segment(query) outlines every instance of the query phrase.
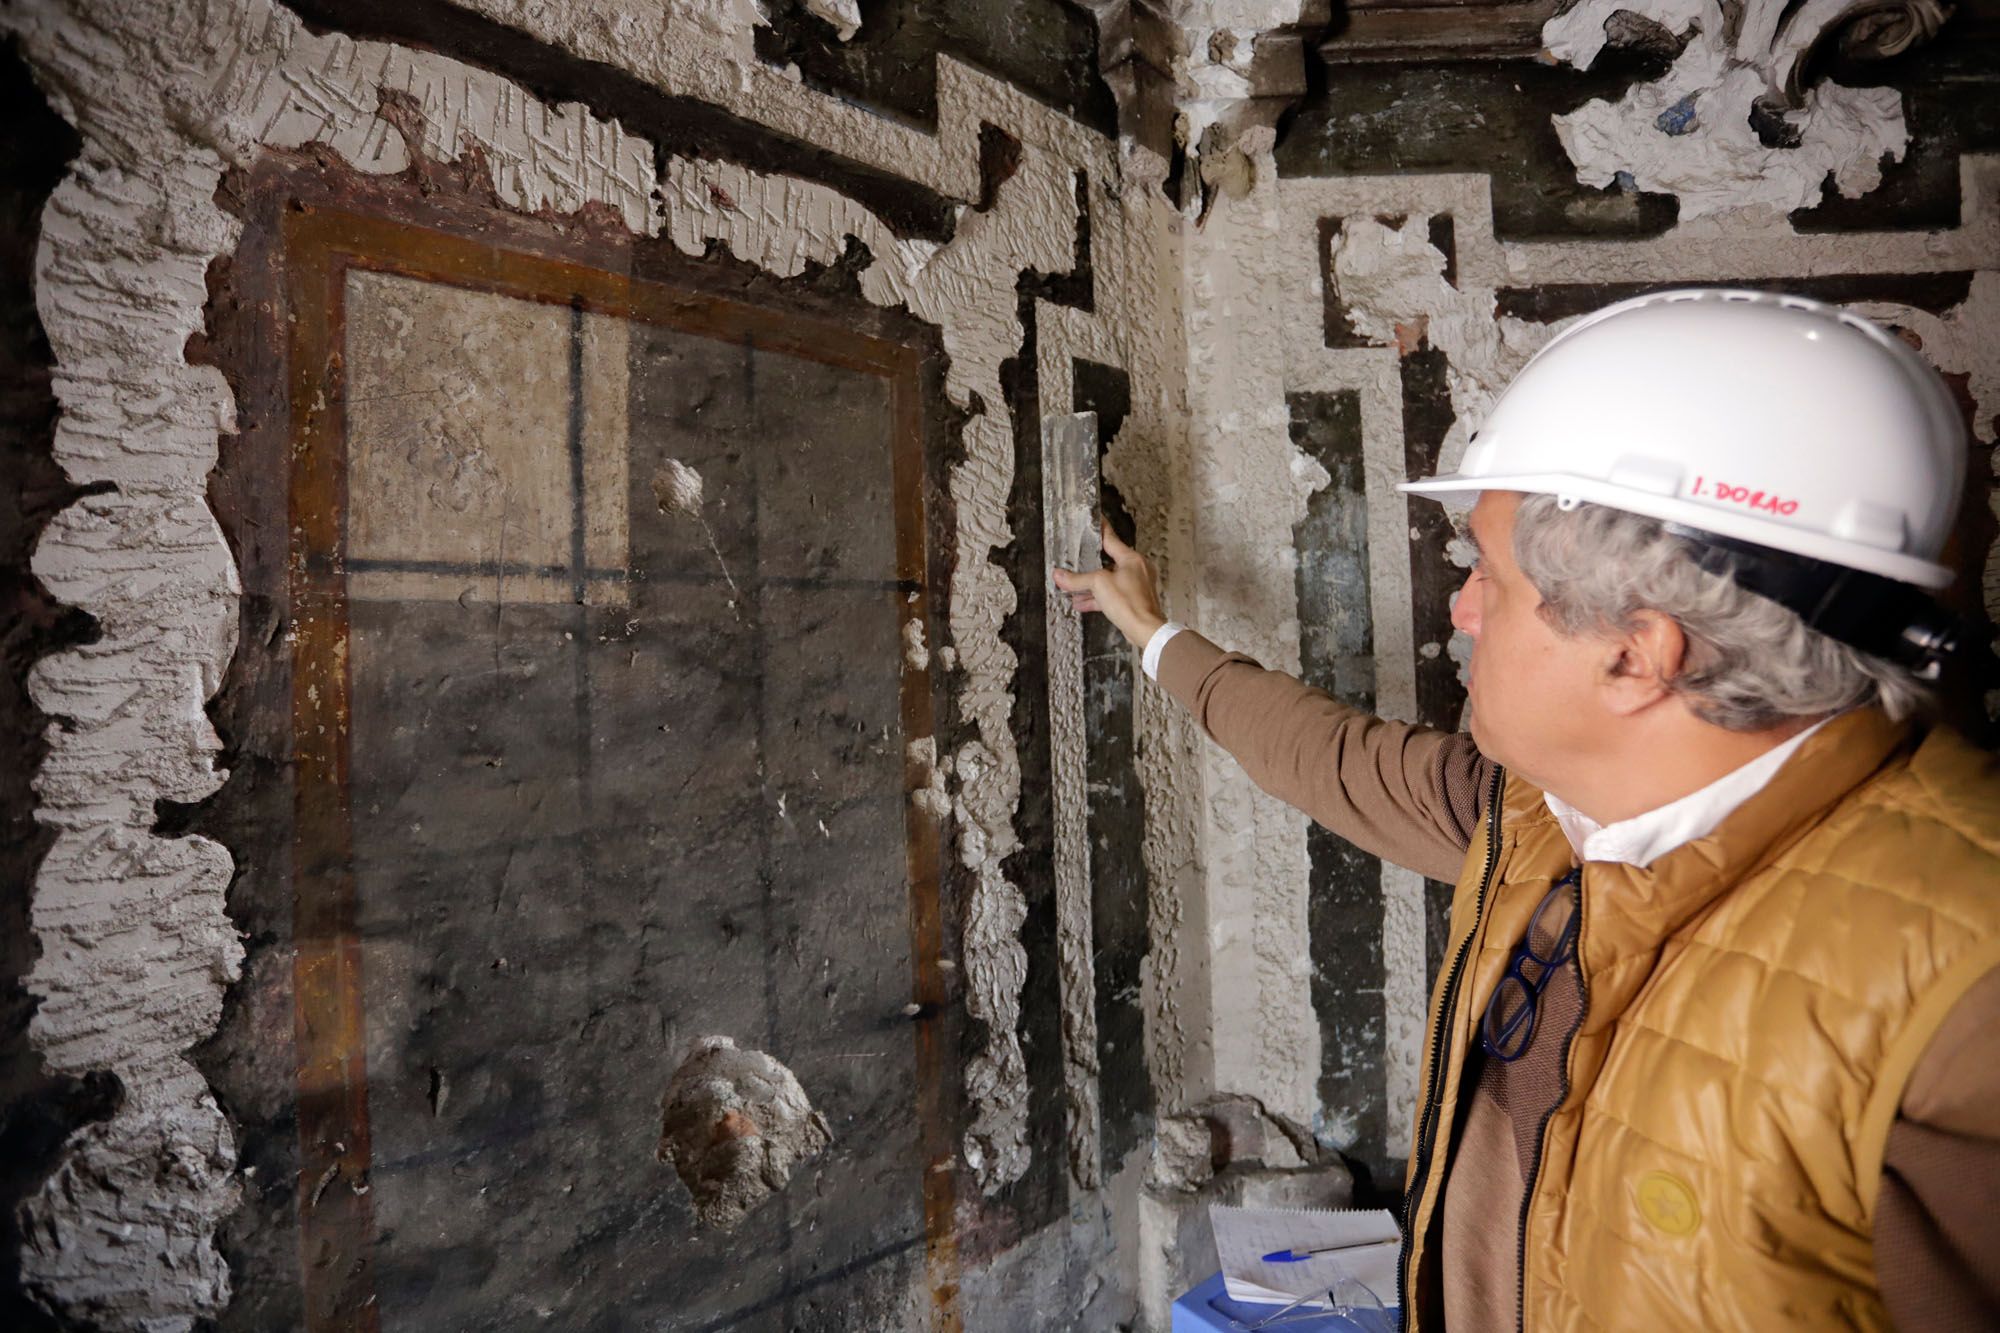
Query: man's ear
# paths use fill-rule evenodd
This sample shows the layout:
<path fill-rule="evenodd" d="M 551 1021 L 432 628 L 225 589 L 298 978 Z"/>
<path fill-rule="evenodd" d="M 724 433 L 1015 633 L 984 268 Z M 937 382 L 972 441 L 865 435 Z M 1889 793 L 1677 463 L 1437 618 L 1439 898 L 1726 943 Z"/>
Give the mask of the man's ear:
<path fill-rule="evenodd" d="M 1609 639 L 1606 666 L 1600 682 L 1609 709 L 1616 714 L 1631 715 L 1672 696 L 1672 683 L 1683 669 L 1688 642 L 1680 626 L 1670 618 L 1653 611 L 1640 611 L 1635 615 L 1627 632 Z"/>

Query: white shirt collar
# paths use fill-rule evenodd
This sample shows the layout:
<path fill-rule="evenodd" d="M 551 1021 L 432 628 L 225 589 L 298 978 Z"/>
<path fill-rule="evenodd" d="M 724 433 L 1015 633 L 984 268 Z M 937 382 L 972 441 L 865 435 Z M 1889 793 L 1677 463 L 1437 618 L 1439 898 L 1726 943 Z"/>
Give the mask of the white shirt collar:
<path fill-rule="evenodd" d="M 1616 862 L 1643 868 L 1674 849 L 1709 834 L 1738 807 L 1766 785 L 1798 748 L 1830 719 L 1825 719 L 1698 791 L 1634 817 L 1604 827 L 1554 795 L 1545 793 L 1545 800 L 1580 861 Z"/>

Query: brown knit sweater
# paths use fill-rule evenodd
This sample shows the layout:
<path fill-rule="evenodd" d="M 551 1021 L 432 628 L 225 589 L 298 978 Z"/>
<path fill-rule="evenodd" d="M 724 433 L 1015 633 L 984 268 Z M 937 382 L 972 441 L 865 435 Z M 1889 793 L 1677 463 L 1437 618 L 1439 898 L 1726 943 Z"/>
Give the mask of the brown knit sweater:
<path fill-rule="evenodd" d="M 1265 790 L 1368 852 L 1437 879 L 1455 879 L 1480 815 L 1493 767 L 1467 736 L 1378 718 L 1184 630 L 1167 643 L 1159 661 L 1158 681 Z M 2000 973 L 1969 991 L 1941 1028 L 1912 1077 L 1888 1142 L 1873 1238 L 1877 1274 L 1886 1306 L 1903 1331 L 2000 1328 L 2000 1228 L 1993 1207 L 2000 1194 Z M 1475 1055 L 1463 1085 L 1472 1090 L 1448 1167 L 1444 1196 L 1443 1271 L 1447 1326 L 1481 1331 L 1517 1326 L 1517 1230 L 1523 1184 L 1522 1152 L 1531 1152 L 1544 1112 L 1559 1097 L 1560 1063 L 1553 1056 L 1580 1015 L 1573 966 L 1550 982 L 1530 1049 L 1510 1065 Z"/>

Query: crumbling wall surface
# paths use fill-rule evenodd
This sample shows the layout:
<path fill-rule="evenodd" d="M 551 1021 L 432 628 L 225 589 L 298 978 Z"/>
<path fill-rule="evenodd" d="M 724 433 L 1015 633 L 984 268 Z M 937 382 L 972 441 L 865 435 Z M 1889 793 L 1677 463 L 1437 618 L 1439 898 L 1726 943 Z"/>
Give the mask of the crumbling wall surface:
<path fill-rule="evenodd" d="M 17 1206 L 37 1191 L 56 1163 L 64 1140 L 83 1124 L 108 1117 L 119 1096 L 115 1080 L 105 1073 L 86 1078 L 49 1071 L 31 1041 L 29 1027 L 36 1005 L 24 982 L 40 953 L 30 921 L 30 888 L 36 867 L 55 840 L 54 831 L 35 824 L 32 777 L 48 749 L 44 734 L 51 722 L 28 694 L 29 673 L 39 657 L 92 636 L 88 615 L 58 605 L 28 567 L 36 541 L 48 520 L 78 497 L 51 455 L 56 405 L 50 382 L 51 349 L 42 333 L 34 302 L 33 271 L 42 210 L 78 148 L 75 136 L 37 90 L 11 43 L 0 50 L 0 114 L 10 130 L 0 141 L 0 448 L 7 485 L 0 493 L 0 684 L 0 1108 L 0 1289 L 0 1326 L 39 1329 L 47 1318 L 21 1288 L 19 1270 L 23 1237 Z"/>
<path fill-rule="evenodd" d="M 942 328 L 951 362 L 947 388 L 953 400 L 974 411 L 966 427 L 967 457 L 952 479 L 960 552 L 954 574 L 952 644 L 963 709 L 978 738 L 939 762 L 955 778 L 959 852 L 976 883 L 965 933 L 967 1004 L 991 1035 L 966 1079 L 976 1112 L 968 1141 L 968 1164 L 988 1188 L 1018 1179 L 1027 1162 L 1027 1079 L 1018 1036 L 1027 959 L 1019 941 L 1027 905 L 1000 869 L 1019 841 L 1011 821 L 1020 798 L 1020 769 L 1008 720 L 1014 657 L 999 629 L 1015 608 L 1013 582 L 989 554 L 1011 543 L 1001 525 L 1012 480 L 1011 426 L 1004 416 L 1001 364 L 1021 343 L 1013 292 L 1021 272 L 1065 273 L 1073 261 L 1076 171 L 1106 183 L 1121 172 L 1110 143 L 1014 89 L 946 59 L 938 62 L 937 133 L 923 133 L 814 93 L 755 58 L 755 13 L 678 5 L 650 18 L 622 11 L 572 10 L 481 0 L 474 9 L 580 56 L 616 63 L 677 94 L 703 98 L 751 120 L 960 199 L 979 199 L 980 126 L 989 122 L 1020 138 L 1024 152 L 988 207 L 961 216 L 951 244 L 901 237 L 836 190 L 790 177 L 768 177 L 730 164 L 677 159 L 665 183 L 674 241 L 694 253 L 713 237 L 737 256 L 784 276 L 837 258 L 851 235 L 877 260 L 861 276 L 868 299 L 899 305 Z M 1092 234 L 1115 247 L 1132 245 L 1122 233 L 1148 226 L 1152 204 L 1138 189 L 1128 195 L 1099 193 Z M 1160 358 L 1144 350 L 1156 323 L 1117 306 L 1106 312 L 1117 363 Z"/>
<path fill-rule="evenodd" d="M 34 572 L 58 599 L 93 616 L 100 637 L 41 659 L 29 684 L 38 709 L 58 719 L 36 781 L 39 820 L 57 832 L 36 876 L 31 919 L 42 951 L 27 984 L 41 1002 L 30 1031 L 48 1069 L 70 1075 L 109 1070 L 121 1087 L 116 1113 L 70 1138 L 60 1166 L 27 1205 L 22 1283 L 50 1302 L 106 1328 L 182 1325 L 227 1298 L 228 1276 L 208 1237 L 236 1197 L 232 1133 L 184 1053 L 213 1027 L 243 952 L 222 906 L 231 860 L 213 841 L 154 835 L 157 804 L 201 800 L 221 780 L 210 760 L 218 742 L 202 711 L 234 647 L 236 574 L 201 493 L 231 407 L 218 374 L 187 367 L 180 349 L 199 325 L 206 262 L 228 239 L 208 201 L 222 164 L 212 148 L 176 142 L 166 90 L 150 85 L 155 101 L 121 86 L 120 49 L 90 30 L 57 35 L 58 13 L 28 9 L 11 16 L 51 99 L 82 134 L 84 149 L 43 213 L 36 299 L 56 362 L 54 388 L 62 409 L 53 452 L 70 481 L 93 492 L 53 518 L 34 553 Z M 59 77 L 50 58 L 58 43 L 71 56 Z"/>
<path fill-rule="evenodd" d="M 1199 538 L 1193 582 L 1193 623 L 1281 670 L 1299 666 L 1294 548 L 1279 538 L 1304 517 L 1307 496 L 1327 483 L 1327 473 L 1293 444 L 1282 390 L 1284 343 L 1257 326 L 1278 302 L 1285 275 L 1264 262 L 1278 222 L 1275 173 L 1264 171 L 1241 198 L 1222 197 L 1190 238 L 1187 259 L 1189 509 Z M 1312 1072 L 1319 1066 L 1319 1034 L 1306 1001 L 1304 820 L 1254 787 L 1233 763 L 1212 749 L 1205 753 L 1203 837 L 1207 860 L 1213 1080 L 1206 1093 L 1254 1096 L 1277 1113 L 1305 1123 L 1313 1116 Z M 1270 131 L 1259 129 L 1245 136 L 1248 155 L 1269 157 Z"/>
<path fill-rule="evenodd" d="M 230 1279 L 210 1237 L 239 1195 L 231 1130 L 184 1052 L 212 1031 L 244 951 L 223 908 L 231 857 L 213 840 L 153 834 L 158 805 L 200 801 L 221 782 L 210 760 L 219 742 L 203 712 L 236 645 L 238 575 L 203 496 L 220 434 L 232 429 L 234 405 L 218 370 L 188 365 L 182 349 L 201 327 L 209 261 L 232 248 L 237 227 L 213 202 L 220 175 L 262 143 L 289 145 L 320 137 L 366 170 L 397 171 L 410 160 L 403 139 L 373 113 L 380 85 L 421 88 L 442 62 L 305 37 L 290 17 L 256 6 L 121 5 L 24 7 L 9 14 L 40 81 L 83 138 L 83 152 L 45 211 L 36 294 L 57 362 L 57 457 L 72 481 L 95 490 L 53 520 L 35 555 L 35 572 L 62 601 L 90 612 L 103 632 L 96 642 L 43 659 L 32 677 L 38 707 L 62 719 L 38 778 L 39 819 L 59 833 L 35 880 L 33 919 L 43 953 L 28 983 L 41 1001 L 32 1034 L 51 1070 L 113 1072 L 124 1094 L 115 1116 L 72 1137 L 60 1167 L 31 1204 L 22 1280 L 48 1304 L 107 1328 L 179 1328 L 227 1303 Z M 493 96 L 459 103 L 452 119 L 427 122 L 439 152 L 456 153 L 470 135 L 506 148 L 494 189 L 524 208 L 604 200 L 640 227 L 651 221 L 651 157 L 579 112 L 527 121 L 522 101 Z"/>
<path fill-rule="evenodd" d="M 88 610 L 104 628 L 99 642 L 45 659 L 36 670 L 37 704 L 68 721 L 40 775 L 41 818 L 61 831 L 35 885 L 37 1045 L 54 1070 L 113 1069 L 125 1089 L 116 1117 L 71 1139 L 61 1168 L 33 1206 L 38 1241 L 23 1260 L 29 1281 L 50 1305 L 109 1327 L 180 1328 L 226 1304 L 230 1281 L 210 1238 L 238 1193 L 230 1129 L 183 1053 L 210 1032 L 243 953 L 222 905 L 231 859 L 214 841 L 154 833 L 156 808 L 199 801 L 217 788 L 216 738 L 202 711 L 235 647 L 237 575 L 202 493 L 235 407 L 220 374 L 182 354 L 201 326 L 209 263 L 234 249 L 239 224 L 214 201 L 223 174 L 268 150 L 310 146 L 365 174 L 457 161 L 507 209 L 558 216 L 588 208 L 697 256 L 713 245 L 782 279 L 842 261 L 853 241 L 865 248 L 859 288 L 869 301 L 903 308 L 942 331 L 946 394 L 967 416 L 951 477 L 950 642 L 935 645 L 967 737 L 939 759 L 957 855 L 972 884 L 961 944 L 965 1004 L 986 1032 L 965 1074 L 965 1166 L 979 1191 L 1001 1192 L 1030 1165 L 1020 1015 L 1023 899 L 1005 872 L 1023 778 L 1009 722 L 1015 656 L 1000 634 L 1016 590 L 997 556 L 1014 541 L 1005 519 L 1015 457 L 1002 365 L 1021 346 L 1021 274 L 1063 274 L 1076 261 L 1080 172 L 1099 277 L 1096 305 L 1058 315 L 1068 348 L 1129 374 L 1134 435 L 1165 432 L 1173 336 L 1157 319 L 1158 164 L 1126 184 L 1114 145 L 1006 84 L 941 58 L 936 132 L 918 131 L 803 87 L 755 56 L 755 6 L 474 6 L 497 20 L 842 157 L 967 202 L 945 240 L 903 234 L 833 187 L 718 160 L 673 156 L 582 105 L 545 106 L 505 78 L 436 53 L 313 31 L 266 0 L 26 5 L 7 14 L 40 81 L 85 146 L 46 212 L 37 292 L 57 364 L 58 458 L 74 481 L 104 488 L 57 516 L 35 568 L 62 601 Z M 1020 157 L 982 199 L 980 126 L 1003 126 Z"/>
<path fill-rule="evenodd" d="M 820 283 L 934 330 L 952 452 L 936 488 L 949 598 L 929 635 L 890 640 L 947 700 L 933 735 L 907 737 L 915 807 L 950 849 L 951 997 L 971 1016 L 944 1199 L 951 1243 L 923 1246 L 927 1290 L 902 1293 L 940 1327 L 1100 1327 L 1141 1315 L 1155 1324 L 1218 1153 L 1296 1189 L 1346 1187 L 1329 1154 L 1345 1152 L 1390 1194 L 1413 1108 L 1425 996 L 1442 947 L 1444 890 L 1403 869 L 1344 854 L 1251 786 L 1108 638 L 1072 624 L 1040 583 L 1036 417 L 1100 411 L 1108 514 L 1134 525 L 1180 619 L 1390 715 L 1455 727 L 1465 652 L 1446 615 L 1465 553 L 1441 513 L 1397 496 L 1396 481 L 1451 466 L 1500 387 L 1567 320 L 1620 295 L 1678 282 L 1739 282 L 1801 289 L 1897 324 L 1951 376 L 1989 446 L 2000 397 L 2000 102 L 1992 66 L 1942 42 L 1872 73 L 1854 50 L 1826 83 L 1811 52 L 1845 32 L 1835 6 L 1752 4 L 1733 30 L 1697 2 L 1573 6 L 1544 35 L 1559 63 L 1394 61 L 1332 67 L 1278 134 L 1279 93 L 1304 91 L 1299 27 L 1330 18 L 1318 0 L 1088 6 L 1121 73 L 1117 108 L 1075 54 L 1037 73 L 1038 53 L 1072 44 L 1081 8 L 663 0 L 561 6 L 521 0 L 27 0 L 0 17 L 81 148 L 43 210 L 34 289 L 60 412 L 35 573 L 69 618 L 33 646 L 32 703 L 53 725 L 34 788 L 50 843 L 33 883 L 32 1045 L 51 1077 L 81 1087 L 55 1171 L 27 1204 L 22 1280 L 49 1307 L 108 1328 L 182 1329 L 226 1306 L 231 1278 L 211 1239 L 241 1189 L 233 1131 L 187 1058 L 232 992 L 280 1026 L 290 1017 L 268 938 L 233 992 L 245 953 L 223 904 L 233 865 L 218 842 L 174 832 L 222 780 L 206 708 L 237 648 L 239 576 L 204 492 L 238 408 L 221 373 L 187 357 L 242 226 L 216 192 L 272 157 L 425 189 L 442 169 L 483 208 L 618 241 L 632 254 L 753 269 L 766 295 Z M 1077 782 L 1078 718 L 1125 725 L 1116 819 L 1097 805 L 1102 767 Z M 1961 537 L 1983 566 L 1985 614 L 2000 615 L 2000 545 L 1986 472 Z M 940 54 L 913 83 L 898 74 L 977 13 L 1003 25 L 977 46 L 1001 76 Z M 1176 164 L 1157 145 L 1159 75 L 1180 102 Z M 1136 849 L 1143 873 L 1083 877 L 1079 836 L 1095 862 Z M 1910 86 L 1946 58 L 1966 110 Z M 1084 671 L 1044 672 L 1035 655 L 1082 640 Z M 1060 728 L 1067 779 L 1050 784 L 1047 732 Z M 274 621 L 244 651 L 287 653 Z M 1341 948 L 1307 943 L 1339 914 Z M 1048 709 L 1043 684 L 1090 695 Z M 1912 0 L 1912 42 L 1933 10 Z"/>
<path fill-rule="evenodd" d="M 795 1167 L 825 1149 L 832 1136 L 824 1116 L 814 1109 L 794 1073 L 766 1053 L 739 1049 L 731 1037 L 713 1036 L 700 1039 L 676 1072 L 664 1097 L 659 1159 L 672 1164 L 694 1199 L 703 1224 L 730 1230 L 772 1193 L 785 1188 Z"/>
<path fill-rule="evenodd" d="M 1610 31 L 1660 33 L 1683 45 L 1671 68 L 1658 80 L 1636 83 L 1616 102 L 1597 99 L 1554 120 L 1583 184 L 1606 187 L 1622 173 L 1642 190 L 1676 195 L 1682 220 L 1759 206 L 1788 212 L 1818 203 L 1829 179 L 1843 197 L 1858 198 L 1881 186 L 1883 161 L 1901 159 L 1909 140 L 1901 94 L 1893 87 L 1851 87 L 1827 78 L 1808 88 L 1807 59 L 1854 16 L 1854 6 L 1834 3 L 1793 8 L 1778 0 L 1750 0 L 1732 20 L 1713 0 L 1658 0 L 1634 6 L 1621 0 L 1584 0 L 1551 20 L 1542 35 L 1552 58 L 1588 70 L 1610 39 Z M 1911 0 L 1873 35 L 1856 35 L 1864 54 L 1896 52 L 1934 36 L 1949 10 L 1931 0 Z"/>

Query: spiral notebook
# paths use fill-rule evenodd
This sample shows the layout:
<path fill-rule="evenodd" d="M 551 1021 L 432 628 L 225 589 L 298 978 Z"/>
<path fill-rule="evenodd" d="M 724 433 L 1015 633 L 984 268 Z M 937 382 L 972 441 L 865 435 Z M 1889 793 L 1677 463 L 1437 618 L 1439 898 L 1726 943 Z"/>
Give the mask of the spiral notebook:
<path fill-rule="evenodd" d="M 1285 1303 L 1303 1297 L 1323 1297 L 1343 1275 L 1365 1284 L 1385 1308 L 1398 1304 L 1397 1275 L 1400 1233 L 1393 1215 L 1386 1210 L 1243 1208 L 1211 1204 L 1211 1221 L 1227 1294 L 1232 1300 Z M 1330 1252 L 1291 1262 L 1269 1262 L 1263 1257 L 1272 1252 L 1317 1250 L 1332 1247 Z"/>

